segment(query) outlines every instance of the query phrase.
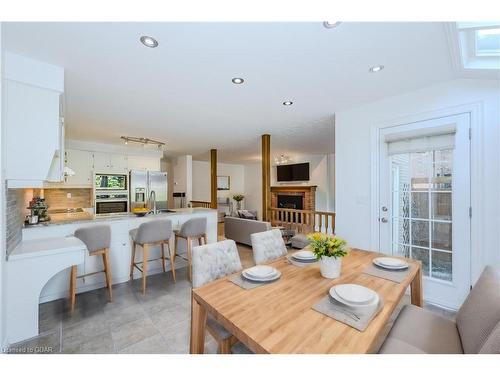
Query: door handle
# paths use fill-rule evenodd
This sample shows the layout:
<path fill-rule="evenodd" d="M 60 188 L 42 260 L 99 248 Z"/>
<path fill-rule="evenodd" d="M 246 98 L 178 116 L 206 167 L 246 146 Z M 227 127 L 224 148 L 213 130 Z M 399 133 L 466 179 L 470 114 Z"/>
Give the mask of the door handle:
<path fill-rule="evenodd" d="M 381 218 L 380 221 L 383 223 L 387 223 L 388 222 L 387 218 L 383 217 L 385 218 Z"/>

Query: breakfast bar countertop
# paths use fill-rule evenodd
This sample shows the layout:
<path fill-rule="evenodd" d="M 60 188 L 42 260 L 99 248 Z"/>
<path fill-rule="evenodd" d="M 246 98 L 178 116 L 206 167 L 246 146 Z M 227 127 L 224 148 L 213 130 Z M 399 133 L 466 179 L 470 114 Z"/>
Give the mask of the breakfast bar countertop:
<path fill-rule="evenodd" d="M 142 217 L 132 213 L 103 215 L 94 215 L 87 212 L 67 212 L 69 213 L 57 214 L 51 214 L 52 220 L 47 222 L 40 223 L 32 225 L 25 225 L 24 229 L 45 227 L 47 226 L 62 225 L 76 223 L 83 223 L 107 221 L 124 220 Z M 207 212 L 213 210 L 208 208 L 179 208 L 169 210 L 169 212 L 164 212 L 157 214 L 148 214 L 147 217 L 155 217 L 160 218 L 179 215 L 192 214 Z"/>

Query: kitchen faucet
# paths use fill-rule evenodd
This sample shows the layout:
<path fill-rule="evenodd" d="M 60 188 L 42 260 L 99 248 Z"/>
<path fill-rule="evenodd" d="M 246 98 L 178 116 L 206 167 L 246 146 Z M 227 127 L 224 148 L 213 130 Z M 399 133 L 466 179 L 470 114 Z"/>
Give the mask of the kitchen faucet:
<path fill-rule="evenodd" d="M 154 190 L 151 190 L 149 199 L 150 209 L 152 205 L 152 210 L 153 214 L 157 214 L 156 201 L 156 195 Z"/>

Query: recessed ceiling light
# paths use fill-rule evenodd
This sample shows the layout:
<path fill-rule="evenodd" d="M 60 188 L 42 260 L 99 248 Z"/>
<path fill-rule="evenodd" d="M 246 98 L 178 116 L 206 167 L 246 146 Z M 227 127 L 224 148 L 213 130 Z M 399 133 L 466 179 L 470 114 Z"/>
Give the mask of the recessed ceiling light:
<path fill-rule="evenodd" d="M 159 43 L 158 42 L 157 40 L 150 36 L 141 36 L 140 39 L 141 43 L 147 47 L 153 48 L 157 47 Z"/>
<path fill-rule="evenodd" d="M 293 104 L 293 102 L 291 101 L 286 101 L 282 103 L 284 104 L 282 105 L 289 106 Z"/>
<path fill-rule="evenodd" d="M 329 29 L 334 28 L 340 25 L 341 23 L 341 21 L 324 21 L 323 24 L 324 27 Z"/>
<path fill-rule="evenodd" d="M 369 69 L 369 72 L 373 73 L 381 71 L 381 70 L 385 68 L 384 67 L 383 65 L 376 65 L 378 66 L 374 66 Z"/>
<path fill-rule="evenodd" d="M 242 78 L 233 78 L 232 81 L 234 84 L 240 84 L 244 83 L 244 79 Z"/>

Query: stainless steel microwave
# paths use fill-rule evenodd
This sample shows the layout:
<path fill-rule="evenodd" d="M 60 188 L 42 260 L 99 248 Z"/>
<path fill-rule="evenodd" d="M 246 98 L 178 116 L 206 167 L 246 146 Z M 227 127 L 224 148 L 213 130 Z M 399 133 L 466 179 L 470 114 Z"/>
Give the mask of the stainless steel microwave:
<path fill-rule="evenodd" d="M 124 191 L 128 191 L 128 174 L 110 174 L 96 173 L 94 176 L 94 186 L 95 190 L 105 190 Z"/>

